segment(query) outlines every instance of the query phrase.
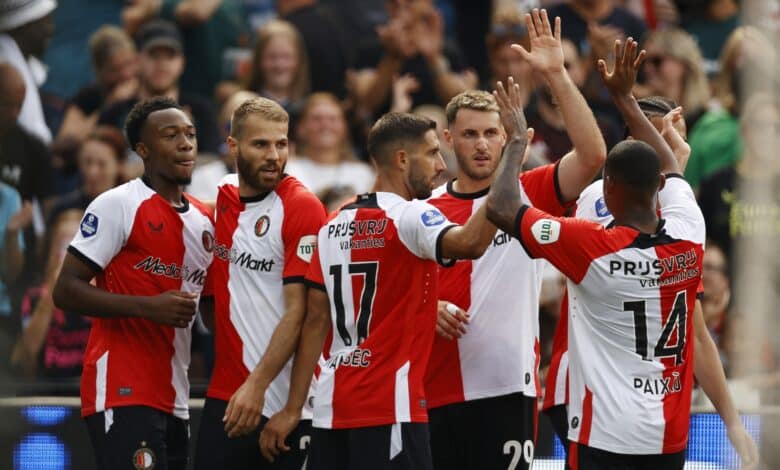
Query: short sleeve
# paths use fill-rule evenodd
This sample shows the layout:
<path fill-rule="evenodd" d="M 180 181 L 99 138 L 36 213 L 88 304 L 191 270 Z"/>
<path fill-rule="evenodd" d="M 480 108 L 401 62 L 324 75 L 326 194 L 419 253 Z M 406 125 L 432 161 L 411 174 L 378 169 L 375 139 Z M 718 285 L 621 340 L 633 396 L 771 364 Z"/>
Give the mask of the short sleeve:
<path fill-rule="evenodd" d="M 558 181 L 558 162 L 542 166 L 521 174 L 520 179 L 523 189 L 530 201 L 532 206 L 552 215 L 559 216 L 563 215 L 568 208 L 573 205 L 573 201 L 566 203 L 563 198 Z"/>
<path fill-rule="evenodd" d="M 283 281 L 284 285 L 291 282 L 303 282 L 317 244 L 317 233 L 326 220 L 327 216 L 324 205 L 309 191 L 300 193 L 290 200 L 285 202 L 285 215 L 282 230 L 282 234 L 284 249 L 284 260 Z"/>
<path fill-rule="evenodd" d="M 455 261 L 442 259 L 441 246 L 443 237 L 447 231 L 457 225 L 449 221 L 437 208 L 426 202 L 416 200 L 406 203 L 397 222 L 397 227 L 401 241 L 411 252 L 420 258 L 434 260 L 447 267 Z"/>
<path fill-rule="evenodd" d="M 697 243 L 704 244 L 706 236 L 705 222 L 691 187 L 681 175 L 671 174 L 666 176 L 666 183 L 664 187 L 659 193 L 658 197 L 661 215 L 665 222 L 665 228 L 667 233 L 674 238 L 688 240 Z"/>
<path fill-rule="evenodd" d="M 103 270 L 120 251 L 127 241 L 131 227 L 131 222 L 126 212 L 126 203 L 123 199 L 123 193 L 117 190 L 112 190 L 98 196 L 87 208 L 80 224 L 79 230 L 67 250 L 97 271 Z"/>
<path fill-rule="evenodd" d="M 318 289 L 325 291 L 326 290 L 325 285 L 324 278 L 319 256 L 319 248 L 316 247 L 313 254 L 306 273 L 305 279 L 305 283 L 307 287 Z"/>

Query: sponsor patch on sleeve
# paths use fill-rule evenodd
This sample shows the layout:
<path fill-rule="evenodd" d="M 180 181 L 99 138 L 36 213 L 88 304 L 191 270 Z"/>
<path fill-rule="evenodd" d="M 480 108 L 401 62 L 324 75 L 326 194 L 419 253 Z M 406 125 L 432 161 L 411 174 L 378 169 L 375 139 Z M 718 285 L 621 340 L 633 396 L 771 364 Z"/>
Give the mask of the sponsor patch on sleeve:
<path fill-rule="evenodd" d="M 431 227 L 443 224 L 446 219 L 442 213 L 435 209 L 429 209 L 422 213 L 421 218 L 423 224 L 428 227 Z"/>
<path fill-rule="evenodd" d="M 553 243 L 559 240 L 560 233 L 560 222 L 549 219 L 540 219 L 533 224 L 531 228 L 532 233 L 537 242 L 542 245 Z"/>
<path fill-rule="evenodd" d="M 606 205 L 603 197 L 599 197 L 595 202 L 595 208 L 596 214 L 600 217 L 605 217 L 611 215 L 609 210 Z"/>
<path fill-rule="evenodd" d="M 302 260 L 308 263 L 310 262 L 315 249 L 317 245 L 317 235 L 305 235 L 300 238 L 296 252 L 298 257 Z"/>
<path fill-rule="evenodd" d="M 92 213 L 86 213 L 84 216 L 80 225 L 80 229 L 81 233 L 84 238 L 88 238 L 96 234 L 98 229 L 99 220 L 97 216 Z"/>

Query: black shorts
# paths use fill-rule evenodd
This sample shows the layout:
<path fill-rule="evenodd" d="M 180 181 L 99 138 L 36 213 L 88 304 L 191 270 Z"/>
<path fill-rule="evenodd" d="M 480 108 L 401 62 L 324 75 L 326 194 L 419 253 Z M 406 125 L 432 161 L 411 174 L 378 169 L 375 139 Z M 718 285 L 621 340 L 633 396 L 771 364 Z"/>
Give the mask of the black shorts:
<path fill-rule="evenodd" d="M 308 460 L 307 470 L 432 470 L 428 425 L 424 423 L 401 423 L 392 425 L 344 429 L 331 429 L 313 428 Z"/>
<path fill-rule="evenodd" d="M 143 406 L 118 407 L 88 416 L 85 420 L 99 470 L 133 469 L 138 470 L 185 470 L 188 462 L 189 434 L 189 422 L 154 408 Z"/>
<path fill-rule="evenodd" d="M 430 409 L 429 415 L 433 461 L 435 470 L 466 469 L 508 469 L 512 470 L 529 469 L 533 460 L 535 445 L 538 414 L 536 398 L 517 393 L 507 395 L 463 402 Z"/>
<path fill-rule="evenodd" d="M 293 432 L 287 437 L 286 444 L 290 447 L 290 451 L 282 453 L 274 459 L 274 463 L 267 461 L 261 454 L 259 444 L 259 436 L 268 418 L 263 416 L 259 427 L 253 432 L 234 438 L 228 438 L 222 419 L 228 403 L 222 400 L 206 398 L 197 438 L 194 467 L 195 470 L 229 469 L 234 470 L 300 470 L 304 463 L 310 438 L 311 420 L 302 420 Z"/>
<path fill-rule="evenodd" d="M 549 418 L 555 433 L 563 446 L 564 450 L 568 455 L 569 444 L 568 437 L 568 419 L 567 406 L 565 405 L 556 405 L 542 411 L 549 417 Z"/>
<path fill-rule="evenodd" d="M 568 467 L 575 470 L 683 470 L 685 461 L 685 451 L 670 454 L 636 455 L 618 454 L 571 442 L 569 452 Z"/>

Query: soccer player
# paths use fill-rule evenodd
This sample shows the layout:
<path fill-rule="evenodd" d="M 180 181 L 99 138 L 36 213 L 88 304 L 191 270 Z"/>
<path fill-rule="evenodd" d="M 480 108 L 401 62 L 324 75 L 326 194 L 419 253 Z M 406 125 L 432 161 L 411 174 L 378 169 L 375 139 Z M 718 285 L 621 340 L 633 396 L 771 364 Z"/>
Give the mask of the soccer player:
<path fill-rule="evenodd" d="M 701 285 L 695 302 L 693 323 L 694 335 L 694 375 L 726 424 L 729 438 L 742 459 L 743 468 L 748 468 L 758 461 L 757 448 L 740 421 L 738 413 L 729 394 L 717 348 L 705 325 L 700 299 Z M 568 421 L 566 408 L 567 400 L 568 345 L 567 340 L 568 311 L 566 297 L 561 306 L 561 315 L 555 333 L 552 358 L 546 384 L 545 396 L 542 408 L 550 418 L 556 433 L 563 443 L 567 443 Z M 684 171 L 691 149 L 684 140 L 686 127 L 676 103 L 668 99 L 656 96 L 638 100 L 639 109 L 663 137 L 677 158 L 680 171 Z M 597 222 L 609 228 L 614 222 L 611 214 L 604 203 L 603 182 L 597 181 L 584 190 L 577 202 L 576 217 Z M 624 57 L 622 63 L 627 66 L 617 68 L 609 74 L 603 68 L 602 75 L 608 88 L 617 99 L 631 93 L 642 57 Z M 624 115 L 625 120 L 633 134 L 641 136 L 644 128 L 640 116 Z M 630 40 L 622 54 L 637 50 Z M 621 111 L 626 112 L 633 108 L 621 107 Z"/>
<path fill-rule="evenodd" d="M 615 103 L 622 109 L 633 108 L 631 115 L 642 117 L 642 129 L 635 135 L 653 144 L 632 140 L 621 142 L 609 152 L 605 166 L 603 183 L 606 208 L 614 215 L 615 226 L 608 229 L 594 222 L 555 217 L 518 202 L 516 181 L 518 162 L 526 146 L 525 121 L 516 86 L 511 82 L 507 93 L 499 83 L 497 94 L 505 126 L 514 130 L 487 202 L 489 219 L 514 235 L 532 256 L 546 258 L 567 276 L 569 318 L 570 441 L 569 465 L 574 469 L 618 468 L 633 469 L 656 468 L 683 469 L 688 429 L 693 375 L 691 337 L 693 327 L 692 310 L 701 276 L 705 225 L 691 188 L 679 175 L 679 168 L 672 151 L 643 115 L 630 93 Z M 618 60 L 616 68 L 626 67 L 625 58 L 635 56 L 629 53 Z"/>
<path fill-rule="evenodd" d="M 465 260 L 439 270 L 439 302 L 437 334 L 425 378 L 426 393 L 429 409 L 432 454 L 435 468 L 465 469 L 504 468 L 528 469 L 532 463 L 536 438 L 537 397 L 541 392 L 537 373 L 540 359 L 538 307 L 544 261 L 531 259 L 507 233 L 499 231 L 483 257 L 473 261 Z M 553 33 L 544 10 L 535 10 L 526 19 L 531 39 L 531 51 L 525 58 L 546 80 L 561 109 L 575 148 L 556 163 L 537 168 L 520 175 L 520 197 L 523 202 L 556 215 L 563 215 L 569 205 L 596 176 L 606 157 L 605 143 L 593 114 L 566 71 L 559 35 L 560 24 Z M 495 98 L 487 92 L 467 91 L 453 98 L 447 106 L 448 128 L 445 134 L 458 160 L 457 178 L 436 190 L 430 202 L 452 221 L 462 224 L 484 203 L 506 139 Z"/>
<path fill-rule="evenodd" d="M 209 210 L 197 200 L 182 193 L 181 187 L 189 183 L 196 157 L 196 128 L 176 102 L 168 98 L 155 98 L 135 105 L 126 120 L 126 133 L 131 146 L 144 162 L 144 176 L 101 194 L 88 207 L 77 234 L 69 248 L 53 294 L 55 303 L 61 309 L 94 317 L 85 356 L 81 384 L 82 415 L 85 419 L 99 469 L 131 468 L 144 469 L 185 469 L 188 457 L 189 435 L 189 384 L 187 375 L 190 359 L 191 327 L 199 296 L 211 295 L 204 286 L 207 270 L 212 261 L 213 227 Z M 212 303 L 203 298 L 200 307 L 207 310 Z"/>
<path fill-rule="evenodd" d="M 312 374 L 322 351 L 324 360 L 319 373 L 315 397 L 312 436 L 308 460 L 308 469 L 431 469 L 431 459 L 423 378 L 434 336 L 437 304 L 437 264 L 449 264 L 456 259 L 480 257 L 495 236 L 495 228 L 486 221 L 484 207 L 475 213 L 463 227 L 453 224 L 436 208 L 420 200 L 430 197 L 436 176 L 445 169 L 433 120 L 408 114 L 388 113 L 377 121 L 369 133 L 368 150 L 379 173 L 373 193 L 362 195 L 333 215 L 318 235 L 318 246 L 307 275 L 309 288 L 308 310 L 293 370 L 291 390 L 287 406 L 290 416 L 300 413 Z"/>
<path fill-rule="evenodd" d="M 233 113 L 228 143 L 230 151 L 237 164 L 238 174 L 227 175 L 220 184 L 216 205 L 214 264 L 209 273 L 214 288 L 216 361 L 205 404 L 199 433 L 195 469 L 231 468 L 237 470 L 271 468 L 299 470 L 303 464 L 311 421 L 308 415 L 291 437 L 293 450 L 278 457 L 272 466 L 261 456 L 259 442 L 260 429 L 271 416 L 282 409 L 288 396 L 291 364 L 290 360 L 298 341 L 305 310 L 305 287 L 303 281 L 316 244 L 316 234 L 328 216 L 321 202 L 296 179 L 283 173 L 288 155 L 288 114 L 276 102 L 263 98 L 253 98 L 242 103 Z"/>

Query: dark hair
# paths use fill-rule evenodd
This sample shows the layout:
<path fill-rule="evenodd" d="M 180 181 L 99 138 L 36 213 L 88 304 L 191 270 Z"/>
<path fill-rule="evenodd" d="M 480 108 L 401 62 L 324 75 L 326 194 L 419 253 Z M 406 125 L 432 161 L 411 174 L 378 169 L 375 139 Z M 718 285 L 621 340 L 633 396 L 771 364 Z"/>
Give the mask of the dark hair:
<path fill-rule="evenodd" d="M 125 126 L 125 132 L 130 148 L 134 150 L 139 142 L 142 129 L 149 115 L 154 112 L 171 108 L 181 110 L 181 106 L 173 99 L 166 97 L 156 97 L 144 101 L 140 101 L 134 105 L 126 119 Z"/>
<path fill-rule="evenodd" d="M 121 131 L 116 127 L 108 125 L 101 125 L 92 131 L 84 142 L 92 140 L 104 143 L 111 148 L 118 162 L 124 162 L 127 157 L 127 143 Z"/>
<path fill-rule="evenodd" d="M 436 129 L 436 123 L 431 119 L 421 116 L 405 113 L 391 112 L 382 116 L 369 131 L 367 149 L 370 157 L 374 159 L 378 164 L 386 164 L 399 148 L 405 148 L 410 144 L 419 144 L 427 131 Z"/>
<path fill-rule="evenodd" d="M 662 117 L 678 107 L 678 104 L 672 99 L 661 96 L 648 96 L 637 101 L 641 110 L 648 118 L 653 117 L 660 116 Z"/>
<path fill-rule="evenodd" d="M 658 187 L 661 169 L 659 157 L 653 148 L 646 143 L 638 140 L 624 140 L 615 145 L 608 154 L 605 165 L 604 174 L 635 191 L 647 194 L 654 192 Z"/>

